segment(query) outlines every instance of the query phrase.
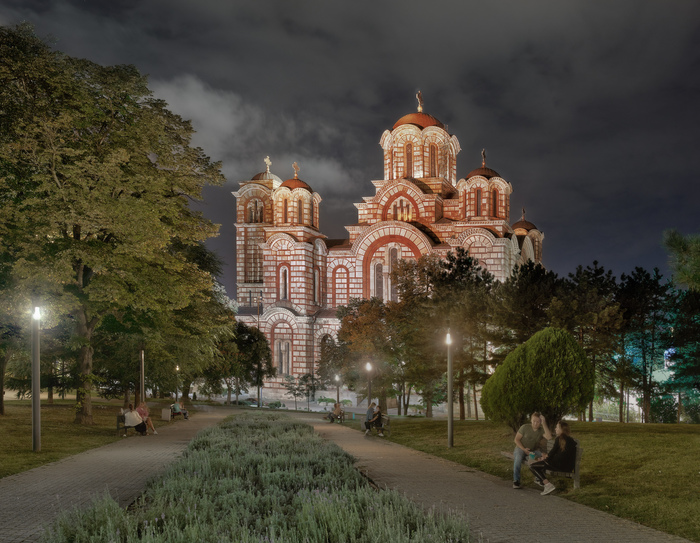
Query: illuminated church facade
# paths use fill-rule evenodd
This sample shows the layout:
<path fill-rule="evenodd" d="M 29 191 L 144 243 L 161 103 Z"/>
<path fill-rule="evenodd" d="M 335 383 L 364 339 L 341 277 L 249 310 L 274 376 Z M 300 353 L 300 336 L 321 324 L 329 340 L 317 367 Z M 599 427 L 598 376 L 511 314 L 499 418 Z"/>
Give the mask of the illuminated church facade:
<path fill-rule="evenodd" d="M 353 298 L 378 297 L 387 301 L 397 299 L 390 275 L 392 268 L 399 259 L 416 259 L 429 253 L 443 257 L 461 246 L 498 280 L 507 279 L 515 266 L 530 260 L 541 263 L 544 234 L 524 218 L 509 225 L 511 184 L 486 165 L 485 151 L 479 167 L 460 177 L 456 158 L 460 150 L 459 142 L 438 119 L 422 111 L 420 92 L 418 111 L 403 116 L 381 136 L 380 144 L 383 150 L 383 178 L 372 182 L 375 193 L 357 204 L 358 222 L 345 227 L 349 235 L 344 239 L 328 239 L 319 228 L 321 196 L 298 176 L 299 168 L 294 164 L 295 176 L 285 181 L 270 171 L 271 162 L 266 158 L 267 169 L 240 184 L 239 190 L 233 193 L 236 199 L 236 235 L 238 319 L 261 329 L 269 340 L 278 376 L 265 383 L 267 396 L 284 396 L 282 384 L 286 375 L 299 376 L 316 371 L 323 339 L 327 336 L 335 337 L 340 325 L 335 310 Z"/>

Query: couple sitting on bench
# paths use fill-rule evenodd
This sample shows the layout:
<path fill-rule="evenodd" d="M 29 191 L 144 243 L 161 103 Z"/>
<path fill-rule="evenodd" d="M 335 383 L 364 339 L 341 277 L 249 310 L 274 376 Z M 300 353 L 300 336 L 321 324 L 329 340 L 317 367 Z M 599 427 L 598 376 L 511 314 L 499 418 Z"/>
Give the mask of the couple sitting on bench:
<path fill-rule="evenodd" d="M 372 426 L 376 428 L 379 436 L 384 437 L 383 431 L 383 427 L 382 414 L 380 409 L 375 402 L 372 402 L 369 407 L 367 411 L 365 425 L 366 430 L 365 435 L 370 435 Z"/>
<path fill-rule="evenodd" d="M 183 401 L 177 402 L 171 405 L 172 419 L 181 414 L 186 421 L 188 418 L 188 411 L 185 409 Z"/>
<path fill-rule="evenodd" d="M 574 472 L 576 463 L 577 443 L 570 435 L 570 425 L 565 421 L 558 422 L 555 429 L 556 438 L 552 448 L 547 455 L 536 449 L 543 435 L 548 441 L 553 438 L 545 419 L 538 411 L 531 415 L 531 423 L 521 426 L 516 435 L 514 440 L 516 447 L 514 451 L 513 488 L 519 489 L 521 466 L 527 456 L 531 460 L 529 467 L 535 478 L 535 482 L 544 488 L 541 494 L 546 495 L 552 493 L 556 488 L 545 476 L 546 471 L 564 472 L 569 473 Z"/>

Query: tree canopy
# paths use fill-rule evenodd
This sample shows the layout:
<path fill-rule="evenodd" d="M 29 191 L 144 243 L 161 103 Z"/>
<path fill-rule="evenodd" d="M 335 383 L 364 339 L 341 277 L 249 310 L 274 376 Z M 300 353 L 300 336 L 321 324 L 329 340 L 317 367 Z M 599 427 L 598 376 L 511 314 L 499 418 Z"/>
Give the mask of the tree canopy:
<path fill-rule="evenodd" d="M 81 377 L 76 422 L 92 423 L 90 399 L 94 331 L 106 315 L 119 315 L 125 311 L 162 314 L 179 311 L 211 295 L 213 277 L 182 250 L 216 234 L 217 227 L 189 208 L 188 201 L 200 198 L 203 185 L 224 182 L 217 163 L 212 163 L 202 150 L 191 146 L 192 127 L 152 95 L 145 78 L 132 66 L 103 66 L 54 51 L 25 24 L 14 28 L 0 28 L 0 245 L 0 251 L 11 264 L 13 278 L 20 291 L 73 322 L 76 341 L 81 345 L 79 359 Z"/>

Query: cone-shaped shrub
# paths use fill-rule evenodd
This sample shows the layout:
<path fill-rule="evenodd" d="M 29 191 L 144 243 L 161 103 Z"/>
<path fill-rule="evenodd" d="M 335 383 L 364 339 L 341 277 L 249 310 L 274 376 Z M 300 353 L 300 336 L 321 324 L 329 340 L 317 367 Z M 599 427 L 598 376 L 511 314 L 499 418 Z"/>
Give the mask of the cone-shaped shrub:
<path fill-rule="evenodd" d="M 511 352 L 484 385 L 482 393 L 481 404 L 486 416 L 493 420 L 504 422 L 516 431 L 531 412 L 540 411 L 549 421 L 552 430 L 555 423 L 568 413 L 574 413 L 584 408 L 593 399 L 594 387 L 594 369 L 583 350 L 569 333 L 561 329 L 547 328 L 532 336 L 529 340 Z"/>

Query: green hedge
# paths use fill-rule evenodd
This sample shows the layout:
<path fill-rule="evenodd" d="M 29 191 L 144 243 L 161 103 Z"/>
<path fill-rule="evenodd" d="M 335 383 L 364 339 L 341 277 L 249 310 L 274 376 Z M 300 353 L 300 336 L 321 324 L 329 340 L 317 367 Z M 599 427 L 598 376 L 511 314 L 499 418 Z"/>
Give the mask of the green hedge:
<path fill-rule="evenodd" d="M 165 475 L 151 484 L 136 506 L 127 511 L 122 509 L 110 498 L 105 498 L 89 509 L 64 514 L 45 535 L 45 543 L 66 542 L 205 542 L 380 542 L 469 541 L 467 526 L 461 518 L 426 512 L 395 491 L 375 491 L 353 467 L 352 458 L 334 444 L 324 441 L 314 434 L 311 427 L 276 414 L 255 414 L 236 415 L 218 427 L 203 431 L 192 441 L 183 458 L 172 465 Z"/>
<path fill-rule="evenodd" d="M 486 416 L 493 420 L 504 422 L 516 431 L 532 412 L 541 411 L 552 424 L 568 413 L 574 413 L 583 408 L 592 400 L 594 391 L 594 370 L 585 353 L 572 336 L 563 329 L 547 328 L 533 335 L 530 339 L 510 353 L 485 384 L 482 390 L 481 404 Z"/>

